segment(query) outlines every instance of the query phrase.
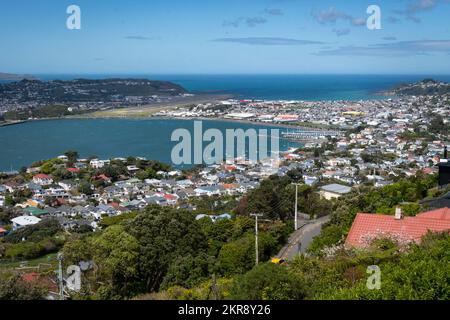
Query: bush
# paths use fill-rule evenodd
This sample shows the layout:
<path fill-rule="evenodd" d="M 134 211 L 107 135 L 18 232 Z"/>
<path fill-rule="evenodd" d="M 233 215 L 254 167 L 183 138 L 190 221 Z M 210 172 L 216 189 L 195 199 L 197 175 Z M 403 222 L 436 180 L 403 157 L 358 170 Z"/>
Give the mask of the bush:
<path fill-rule="evenodd" d="M 62 229 L 59 223 L 56 219 L 45 219 L 37 224 L 29 226 L 24 227 L 12 232 L 5 237 L 6 242 L 13 243 L 18 243 L 25 239 L 32 242 L 38 242 L 48 237 L 52 237 L 62 230 Z"/>
<path fill-rule="evenodd" d="M 231 298 L 238 300 L 300 300 L 306 297 L 304 284 L 301 279 L 294 274 L 290 273 L 286 267 L 270 263 L 266 263 L 256 266 L 255 268 L 244 275 L 237 278 L 233 283 L 231 290 Z"/>
<path fill-rule="evenodd" d="M 39 300 L 43 299 L 46 292 L 47 291 L 43 288 L 23 281 L 19 275 L 14 275 L 10 276 L 7 276 L 6 279 L 0 279 L 0 300 Z"/>

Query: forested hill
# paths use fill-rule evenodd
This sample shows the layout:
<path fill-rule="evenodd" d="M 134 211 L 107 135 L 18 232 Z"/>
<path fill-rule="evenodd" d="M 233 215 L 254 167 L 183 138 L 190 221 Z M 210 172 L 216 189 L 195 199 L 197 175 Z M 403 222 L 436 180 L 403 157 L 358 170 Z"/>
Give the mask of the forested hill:
<path fill-rule="evenodd" d="M 19 102 L 38 101 L 46 103 L 59 102 L 95 102 L 100 101 L 105 102 L 121 100 L 125 97 L 176 96 L 188 92 L 182 87 L 173 83 L 165 81 L 158 81 L 143 79 L 129 79 L 107 79 L 97 80 L 79 79 L 67 81 L 58 80 L 52 81 L 29 80 L 25 79 L 18 82 L 9 83 L 0 85 L 0 96 L 5 99 L 13 99 Z"/>
<path fill-rule="evenodd" d="M 7 73 L 0 72 L 0 81 L 15 81 L 25 79 L 34 79 L 34 77 L 30 75 L 23 75 Z"/>
<path fill-rule="evenodd" d="M 419 82 L 411 84 L 403 84 L 396 86 L 390 90 L 390 93 L 394 95 L 417 95 L 415 96 L 424 95 L 437 95 L 446 94 L 450 93 L 450 83 L 442 82 L 431 79 L 425 79 Z"/>

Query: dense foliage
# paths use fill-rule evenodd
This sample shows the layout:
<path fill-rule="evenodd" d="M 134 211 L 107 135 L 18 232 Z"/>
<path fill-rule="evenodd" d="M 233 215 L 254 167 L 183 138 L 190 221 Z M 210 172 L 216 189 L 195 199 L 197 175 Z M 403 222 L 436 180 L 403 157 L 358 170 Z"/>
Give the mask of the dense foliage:
<path fill-rule="evenodd" d="M 197 221 L 191 212 L 166 207 L 150 206 L 143 213 L 127 215 L 120 219 L 110 219 L 105 230 L 94 234 L 78 235 L 64 246 L 63 251 L 66 264 L 77 264 L 81 261 L 92 261 L 95 267 L 85 275 L 87 284 L 85 296 L 110 299 L 133 297 L 138 294 L 152 292 L 177 287 L 192 288 L 211 278 L 211 274 L 215 273 L 219 276 L 230 276 L 247 272 L 254 266 L 255 257 L 253 227 L 255 222 L 250 218 L 244 217 L 233 220 L 224 220 L 214 223 L 208 218 Z M 284 223 L 278 222 L 273 224 L 261 225 L 260 260 L 267 260 L 277 252 L 286 239 L 288 232 Z"/>

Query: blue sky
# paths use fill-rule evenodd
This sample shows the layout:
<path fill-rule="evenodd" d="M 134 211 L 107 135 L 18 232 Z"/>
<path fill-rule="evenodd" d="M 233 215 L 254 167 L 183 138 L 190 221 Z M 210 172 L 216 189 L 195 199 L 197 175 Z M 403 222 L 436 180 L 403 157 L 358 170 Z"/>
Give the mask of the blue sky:
<path fill-rule="evenodd" d="M 17 0 L 0 3 L 0 72 L 25 73 L 47 73 L 176 74 L 274 73 L 311 74 L 331 73 L 352 74 L 450 74 L 450 0 L 347 0 L 343 1 L 283 0 L 139 0 L 125 1 L 113 0 Z M 382 29 L 370 31 L 365 25 L 367 7 L 372 4 L 380 5 L 382 15 Z M 67 30 L 66 25 L 66 9 L 71 3 L 81 7 L 81 30 Z"/>

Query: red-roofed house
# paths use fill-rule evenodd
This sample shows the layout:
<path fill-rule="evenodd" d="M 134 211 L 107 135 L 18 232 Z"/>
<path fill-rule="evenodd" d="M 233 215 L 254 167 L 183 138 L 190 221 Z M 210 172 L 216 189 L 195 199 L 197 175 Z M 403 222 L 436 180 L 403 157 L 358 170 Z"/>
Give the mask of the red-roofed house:
<path fill-rule="evenodd" d="M 93 179 L 97 180 L 101 180 L 107 182 L 111 182 L 111 178 L 110 178 L 103 174 L 97 176 Z"/>
<path fill-rule="evenodd" d="M 227 165 L 229 166 L 226 166 L 223 168 L 227 171 L 236 171 L 237 169 L 237 167 L 232 165 Z"/>
<path fill-rule="evenodd" d="M 49 176 L 45 174 L 38 174 L 33 177 L 33 182 L 37 184 L 42 186 L 49 185 L 53 183 L 53 179 Z"/>
<path fill-rule="evenodd" d="M 49 277 L 43 275 L 36 272 L 32 272 L 30 273 L 26 273 L 21 276 L 23 281 L 29 283 L 34 284 L 38 284 L 43 287 L 46 288 L 50 295 L 51 294 L 57 292 L 58 292 L 58 287 L 55 281 Z"/>
<path fill-rule="evenodd" d="M 446 220 L 450 220 L 450 208 L 441 208 L 431 211 L 422 213 L 415 215 L 418 217 L 429 218 L 433 219 Z"/>
<path fill-rule="evenodd" d="M 79 173 L 80 171 L 80 169 L 76 168 L 68 168 L 67 170 L 72 173 Z"/>
<path fill-rule="evenodd" d="M 446 231 L 450 232 L 450 210 L 448 207 L 428 212 L 422 213 L 414 217 L 406 217 L 386 215 L 358 213 L 353 223 L 346 240 L 346 246 L 363 248 L 369 246 L 373 240 L 384 236 L 392 238 L 402 242 L 420 242 L 421 238 L 429 231 L 436 232 L 442 232 Z"/>

